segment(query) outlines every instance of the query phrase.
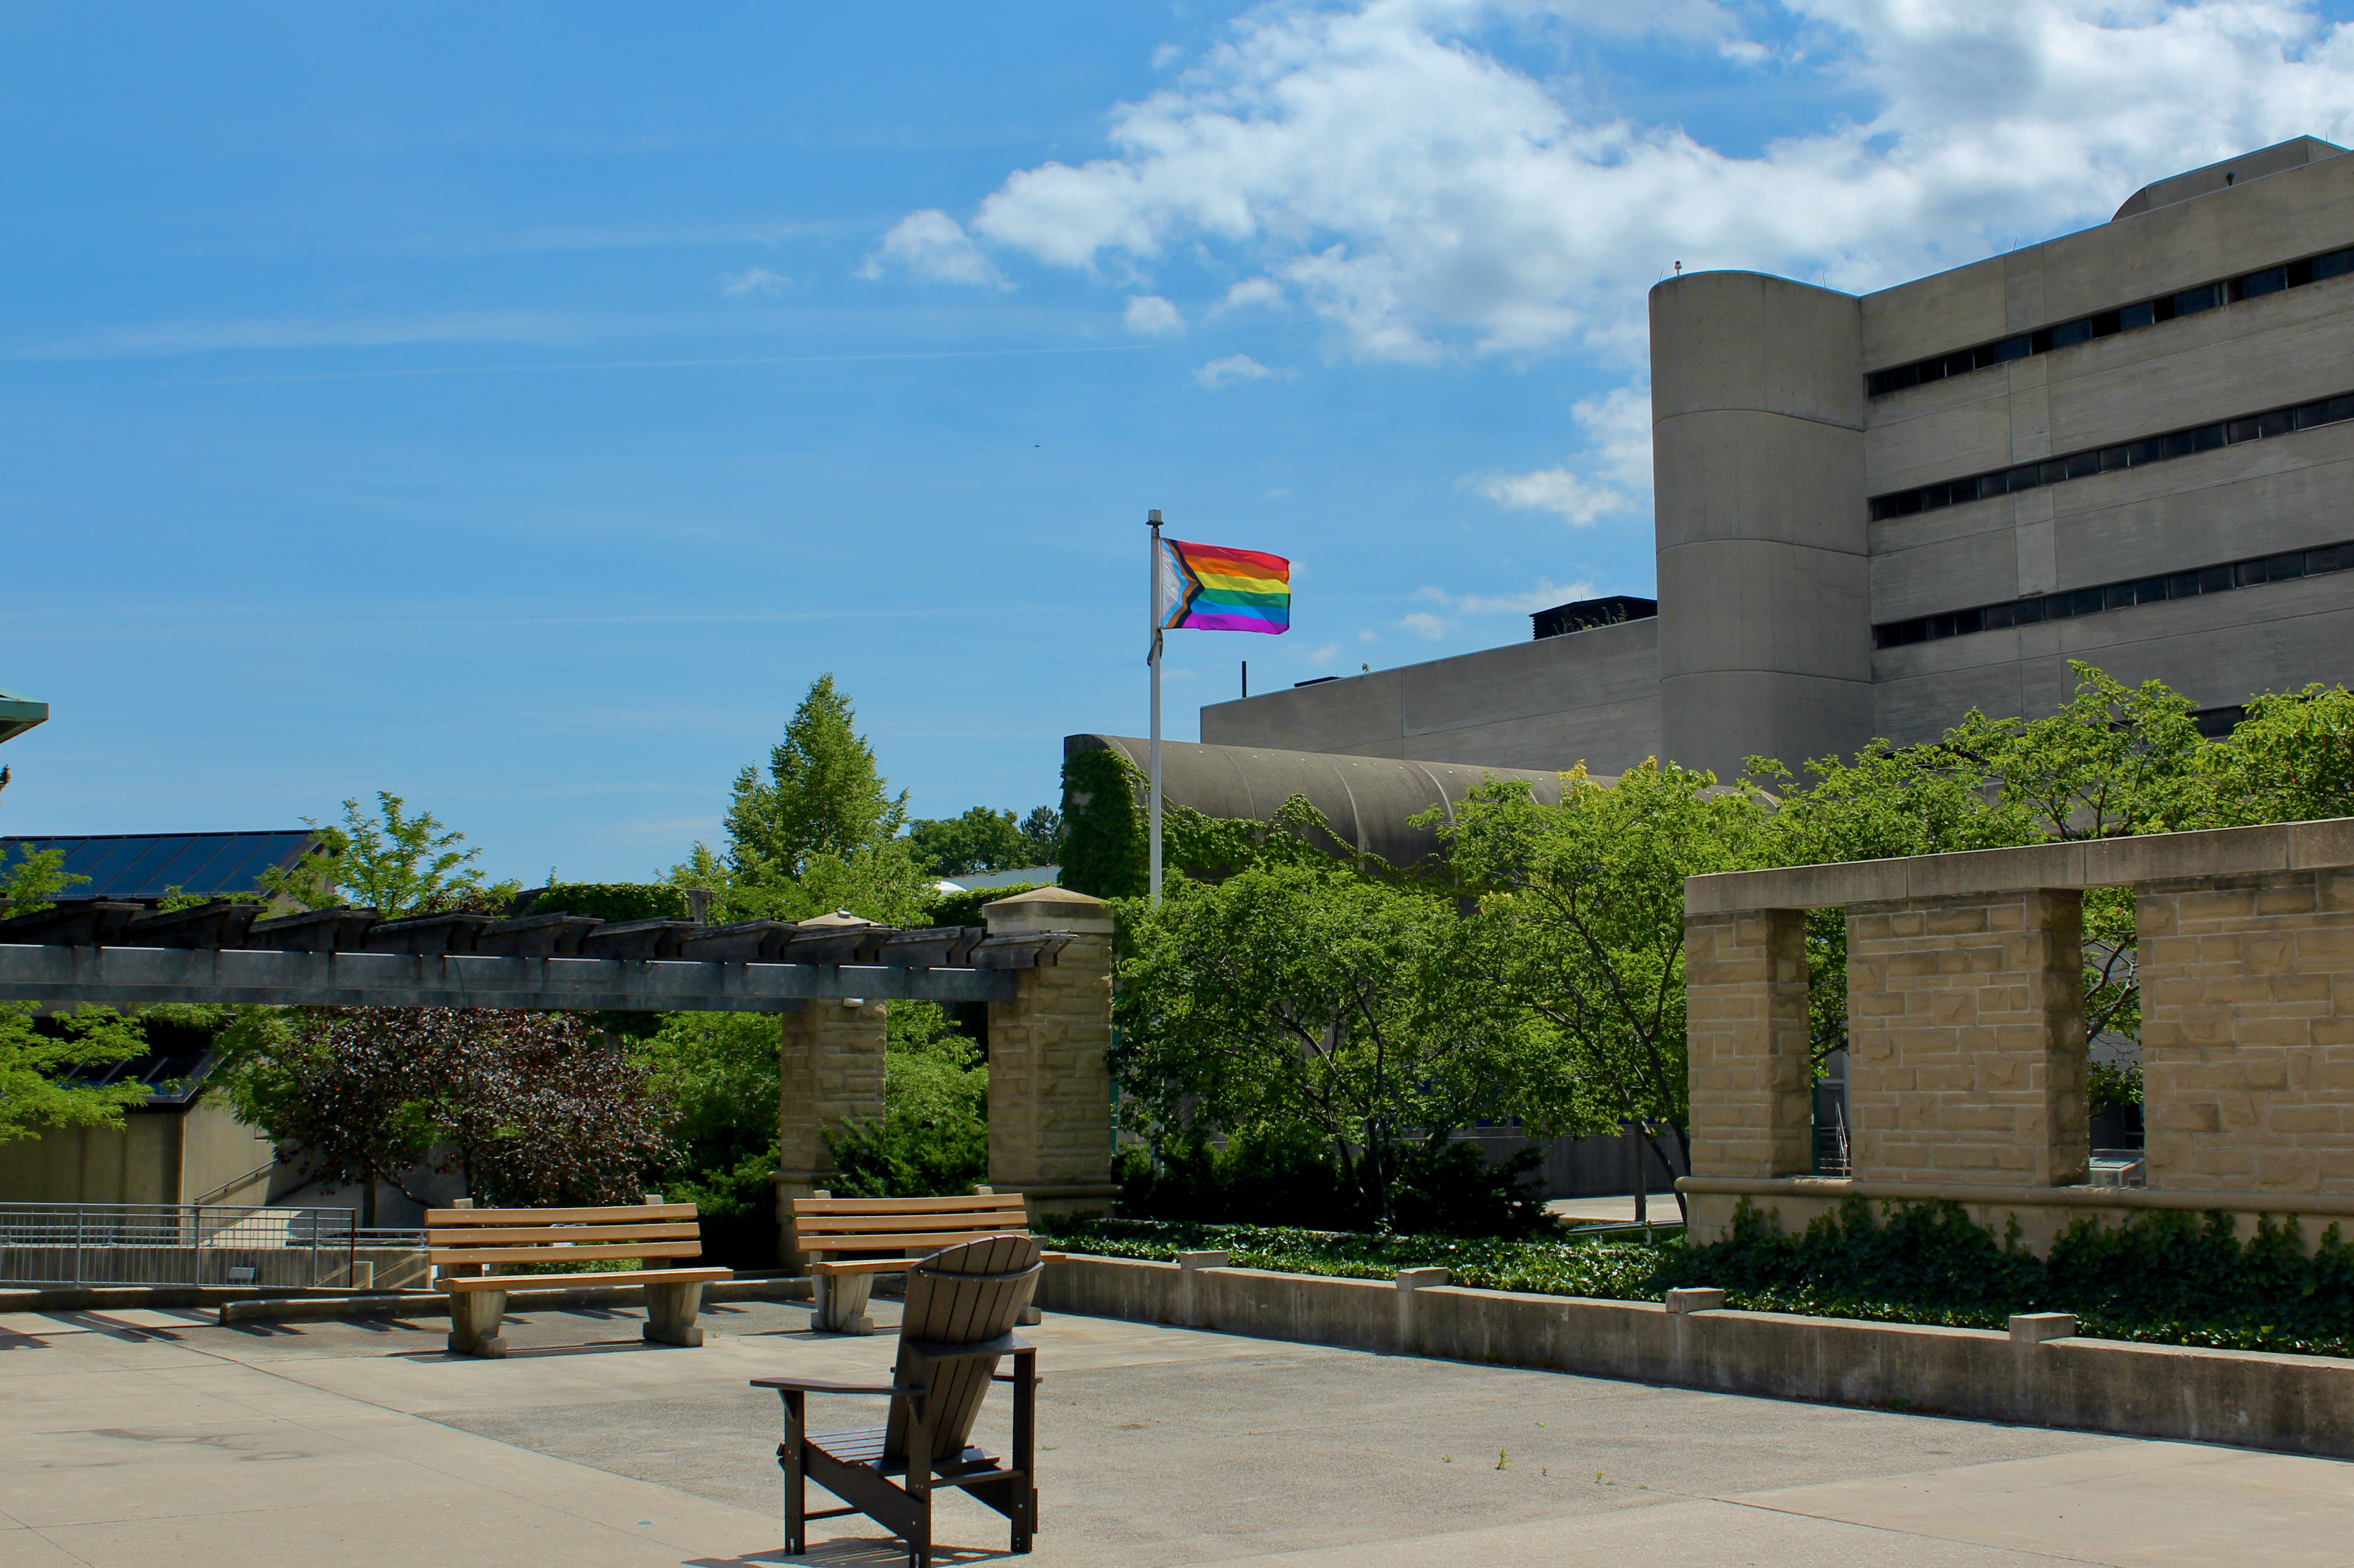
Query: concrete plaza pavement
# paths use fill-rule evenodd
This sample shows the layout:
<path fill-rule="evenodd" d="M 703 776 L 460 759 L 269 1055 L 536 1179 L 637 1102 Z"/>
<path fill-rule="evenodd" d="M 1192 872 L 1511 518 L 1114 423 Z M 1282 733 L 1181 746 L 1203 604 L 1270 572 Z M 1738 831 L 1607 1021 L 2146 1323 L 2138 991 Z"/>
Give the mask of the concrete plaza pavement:
<path fill-rule="evenodd" d="M 1592 1563 L 1621 1568 L 1805 1568 L 1902 1563 L 1913 1568 L 2354 1563 L 2354 1467 L 2324 1460 L 1779 1402 L 1258 1340 L 1055 1314 L 1040 1327 L 1043 1520 L 1036 1564 L 1374 1565 Z M 883 1372 L 892 1340 L 811 1336 L 806 1307 L 751 1302 L 711 1310 L 702 1350 L 642 1347 L 636 1311 L 524 1312 L 505 1331 L 515 1353 L 500 1362 L 445 1356 L 440 1321 L 215 1326 L 209 1313 L 152 1310 L 0 1316 L 0 1562 L 16 1568 L 170 1563 L 193 1568 L 411 1568 L 418 1561 L 679 1568 L 778 1562 L 775 1397 L 746 1380 L 787 1372 L 862 1382 Z M 1003 1558 L 999 1518 L 958 1496 L 942 1505 L 943 1562 Z M 903 1560 L 882 1533 L 853 1517 L 813 1526 L 814 1562 L 875 1564 Z M 818 1401 L 820 1421 L 872 1419 L 864 1401 Z M 980 1439 L 1003 1441 L 1001 1399 Z"/>

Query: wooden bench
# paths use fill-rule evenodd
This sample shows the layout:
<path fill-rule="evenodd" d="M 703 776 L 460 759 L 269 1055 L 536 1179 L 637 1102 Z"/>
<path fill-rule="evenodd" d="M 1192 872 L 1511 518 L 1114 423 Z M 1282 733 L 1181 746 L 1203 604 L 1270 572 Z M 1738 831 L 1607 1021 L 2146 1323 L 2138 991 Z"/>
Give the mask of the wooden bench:
<path fill-rule="evenodd" d="M 642 1337 L 649 1341 L 698 1347 L 703 1338 L 695 1321 L 704 1284 L 733 1277 L 727 1268 L 698 1267 L 521 1274 L 484 1272 L 486 1267 L 520 1263 L 573 1266 L 596 1260 L 693 1258 L 702 1253 L 695 1204 L 648 1202 L 637 1205 L 556 1209 L 433 1209 L 425 1213 L 429 1261 L 440 1273 L 437 1287 L 449 1294 L 451 1325 L 447 1345 L 451 1352 L 496 1358 L 507 1352 L 499 1332 L 510 1294 L 632 1285 L 644 1286 L 647 1313 Z"/>
<path fill-rule="evenodd" d="M 875 1330 L 864 1312 L 876 1275 L 907 1272 L 912 1263 L 946 1248 L 994 1236 L 1028 1236 L 1025 1199 L 1019 1193 L 982 1193 L 960 1197 L 904 1198 L 835 1198 L 822 1191 L 810 1197 L 791 1199 L 794 1245 L 808 1258 L 815 1293 L 814 1328 L 826 1331 L 868 1335 Z M 1023 1323 L 1039 1321 L 1035 1308 L 1026 1308 Z M 1045 1254 L 1047 1261 L 1059 1261 L 1060 1254 Z"/>

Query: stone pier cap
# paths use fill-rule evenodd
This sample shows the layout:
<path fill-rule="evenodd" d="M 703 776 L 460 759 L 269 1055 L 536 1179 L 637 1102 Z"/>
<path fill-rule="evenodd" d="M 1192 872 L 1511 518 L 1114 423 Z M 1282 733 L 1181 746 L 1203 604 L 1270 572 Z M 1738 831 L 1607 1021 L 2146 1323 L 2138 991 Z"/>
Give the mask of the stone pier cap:
<path fill-rule="evenodd" d="M 1727 915 L 1763 909 L 1800 909 L 2039 889 L 2079 889 L 2192 879 L 2354 867 L 2354 817 L 2317 821 L 1708 874 L 1685 880 L 1685 912 L 1688 917 Z"/>

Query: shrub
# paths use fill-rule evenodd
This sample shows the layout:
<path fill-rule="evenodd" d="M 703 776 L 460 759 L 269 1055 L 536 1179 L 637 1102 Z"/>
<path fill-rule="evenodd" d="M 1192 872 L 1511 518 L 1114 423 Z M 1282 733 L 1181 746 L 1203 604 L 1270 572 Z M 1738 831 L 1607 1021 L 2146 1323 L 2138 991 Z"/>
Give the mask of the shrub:
<path fill-rule="evenodd" d="M 1312 1143 L 1237 1136 L 1220 1150 L 1198 1132 L 1154 1160 L 1140 1149 L 1124 1150 L 1116 1160 L 1115 1176 L 1121 1185 L 1120 1213 L 1135 1219 L 1341 1231 L 1363 1228 L 1373 1220 L 1360 1196 L 1334 1168 L 1328 1151 Z M 1492 1164 L 1470 1143 L 1455 1142 L 1409 1151 L 1391 1184 L 1392 1224 L 1400 1233 L 1515 1238 L 1551 1234 L 1555 1228 L 1531 1181 L 1540 1155 L 1527 1149 L 1504 1164 Z"/>
<path fill-rule="evenodd" d="M 986 924 L 982 910 L 987 905 L 1053 884 L 1027 882 L 939 895 L 932 903 L 925 918 L 926 925 L 939 927 L 978 927 Z"/>
<path fill-rule="evenodd" d="M 662 918 L 688 919 L 690 907 L 684 888 L 660 884 L 553 884 L 525 895 L 518 902 L 517 915 L 568 914 L 591 916 L 615 923 Z"/>

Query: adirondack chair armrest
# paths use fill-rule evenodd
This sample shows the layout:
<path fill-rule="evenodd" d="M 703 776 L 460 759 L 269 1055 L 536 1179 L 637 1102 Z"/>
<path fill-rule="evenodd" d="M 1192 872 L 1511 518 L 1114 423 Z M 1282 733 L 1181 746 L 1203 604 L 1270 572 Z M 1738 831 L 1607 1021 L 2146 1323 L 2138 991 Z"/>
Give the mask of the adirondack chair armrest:
<path fill-rule="evenodd" d="M 806 1379 L 780 1378 L 750 1379 L 750 1385 L 786 1391 L 809 1392 L 835 1394 L 915 1396 L 922 1394 L 925 1390 L 906 1388 L 891 1384 L 845 1383 Z"/>
<path fill-rule="evenodd" d="M 1014 1373 L 997 1373 L 992 1375 L 991 1383 L 1016 1383 L 1025 1381 Z M 1045 1380 L 1042 1374 L 1034 1374 L 1027 1381 L 1033 1386 L 1042 1386 Z"/>
<path fill-rule="evenodd" d="M 1034 1345 L 1019 1336 L 1009 1333 L 983 1341 L 963 1344 L 902 1339 L 901 1347 L 921 1361 L 935 1361 L 976 1359 L 1034 1350 Z"/>

